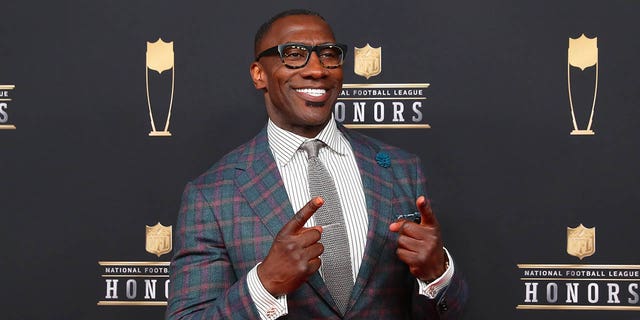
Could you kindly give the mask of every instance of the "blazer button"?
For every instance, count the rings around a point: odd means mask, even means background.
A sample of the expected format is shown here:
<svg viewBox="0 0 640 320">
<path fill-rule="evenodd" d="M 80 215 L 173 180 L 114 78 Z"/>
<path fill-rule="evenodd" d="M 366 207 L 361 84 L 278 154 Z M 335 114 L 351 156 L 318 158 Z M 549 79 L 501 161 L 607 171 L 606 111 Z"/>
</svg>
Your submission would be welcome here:
<svg viewBox="0 0 640 320">
<path fill-rule="evenodd" d="M 441 313 L 444 312 L 448 310 L 448 306 L 445 300 L 443 299 L 438 305 L 439 309 Z"/>
</svg>

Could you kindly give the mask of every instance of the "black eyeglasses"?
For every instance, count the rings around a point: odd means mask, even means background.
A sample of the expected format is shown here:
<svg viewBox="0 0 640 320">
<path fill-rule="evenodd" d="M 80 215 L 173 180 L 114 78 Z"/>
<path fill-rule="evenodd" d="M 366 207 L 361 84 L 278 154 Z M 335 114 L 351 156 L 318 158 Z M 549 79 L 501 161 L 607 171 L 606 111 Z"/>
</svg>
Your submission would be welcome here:
<svg viewBox="0 0 640 320">
<path fill-rule="evenodd" d="M 311 51 L 316 53 L 323 67 L 331 69 L 336 68 L 342 65 L 344 61 L 344 57 L 347 51 L 347 46 L 343 44 L 324 44 L 313 46 L 311 46 L 299 43 L 288 43 L 278 45 L 265 50 L 256 56 L 255 62 L 257 61 L 262 57 L 272 55 L 279 55 L 284 65 L 288 68 L 294 69 L 301 68 L 307 65 L 311 55 Z"/>
</svg>

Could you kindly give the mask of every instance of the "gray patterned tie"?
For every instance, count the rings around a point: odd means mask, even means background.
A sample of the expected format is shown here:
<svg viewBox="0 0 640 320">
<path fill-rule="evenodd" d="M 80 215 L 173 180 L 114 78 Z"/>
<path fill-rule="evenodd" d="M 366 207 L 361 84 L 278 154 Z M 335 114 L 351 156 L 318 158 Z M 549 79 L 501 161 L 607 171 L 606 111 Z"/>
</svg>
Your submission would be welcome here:
<svg viewBox="0 0 640 320">
<path fill-rule="evenodd" d="M 352 267 L 350 260 L 350 252 L 346 228 L 338 194 L 333 179 L 318 157 L 318 152 L 325 144 L 317 139 L 302 144 L 301 148 L 307 152 L 308 158 L 308 170 L 309 190 L 312 197 L 321 196 L 324 200 L 323 206 L 317 210 L 314 217 L 317 226 L 330 226 L 323 230 L 321 243 L 325 246 L 322 256 L 322 270 L 323 278 L 332 296 L 343 315 L 346 309 L 353 285 Z"/>
</svg>

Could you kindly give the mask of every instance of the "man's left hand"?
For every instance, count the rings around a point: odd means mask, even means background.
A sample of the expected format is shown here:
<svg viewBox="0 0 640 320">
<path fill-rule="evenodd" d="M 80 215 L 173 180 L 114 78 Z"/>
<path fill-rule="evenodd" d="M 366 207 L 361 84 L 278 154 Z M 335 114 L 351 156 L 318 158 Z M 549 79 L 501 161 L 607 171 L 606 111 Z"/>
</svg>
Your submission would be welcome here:
<svg viewBox="0 0 640 320">
<path fill-rule="evenodd" d="M 417 207 L 421 215 L 421 220 L 419 224 L 411 221 L 403 220 L 392 223 L 389 227 L 390 231 L 398 233 L 398 247 L 396 252 L 399 259 L 408 265 L 411 273 L 417 278 L 423 281 L 428 282 L 435 280 L 443 274 L 446 270 L 445 262 L 446 260 L 441 235 L 440 226 L 431 209 L 430 203 L 426 200 L 424 196 L 420 196 L 416 201 Z"/>
</svg>

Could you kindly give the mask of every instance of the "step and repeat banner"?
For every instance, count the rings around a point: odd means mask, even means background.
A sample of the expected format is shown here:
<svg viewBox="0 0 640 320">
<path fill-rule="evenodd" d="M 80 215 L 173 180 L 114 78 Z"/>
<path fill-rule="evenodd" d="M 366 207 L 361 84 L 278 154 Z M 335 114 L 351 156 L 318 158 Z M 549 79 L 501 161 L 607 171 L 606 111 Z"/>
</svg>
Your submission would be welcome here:
<svg viewBox="0 0 640 320">
<path fill-rule="evenodd" d="M 262 94 L 254 89 L 249 76 L 255 30 L 272 15 L 288 8 L 305 8 L 321 12 L 334 29 L 338 41 L 348 44 L 344 86 L 333 113 L 337 121 L 422 156 L 433 206 L 442 225 L 444 241 L 470 286 L 470 297 L 465 319 L 640 319 L 640 259 L 637 236 L 640 225 L 640 92 L 637 79 L 640 74 L 640 1 L 323 1 L 7 1 L 0 4 L 0 197 L 3 292 L 4 319 L 163 319 L 169 285 L 168 274 L 176 219 L 183 186 L 232 149 L 250 138 L 267 123 Z"/>
</svg>

